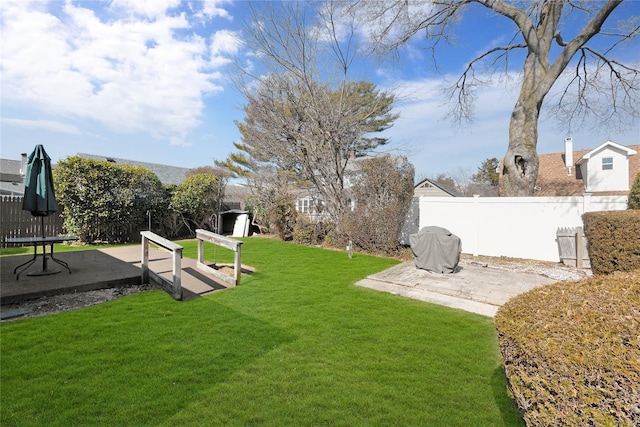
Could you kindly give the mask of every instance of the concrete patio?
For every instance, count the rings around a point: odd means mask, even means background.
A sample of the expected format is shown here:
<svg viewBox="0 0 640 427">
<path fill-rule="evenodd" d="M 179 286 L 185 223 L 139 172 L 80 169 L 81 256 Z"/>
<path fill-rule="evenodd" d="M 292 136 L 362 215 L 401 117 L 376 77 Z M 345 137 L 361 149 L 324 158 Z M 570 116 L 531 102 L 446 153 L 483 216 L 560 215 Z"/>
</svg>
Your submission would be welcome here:
<svg viewBox="0 0 640 427">
<path fill-rule="evenodd" d="M 440 274 L 416 268 L 414 262 L 406 262 L 371 276 L 357 283 L 357 285 L 406 297 L 468 311 L 493 317 L 500 306 L 512 297 L 530 290 L 541 285 L 553 283 L 557 281 L 539 274 L 510 271 L 494 269 L 481 266 L 461 260 L 456 273 L 450 274 Z"/>
<path fill-rule="evenodd" d="M 71 274 L 49 259 L 48 269 L 62 269 L 60 273 L 43 276 L 29 276 L 27 272 L 40 270 L 42 266 L 40 255 L 34 264 L 17 279 L 13 272 L 15 267 L 29 260 L 34 255 L 9 256 L 0 258 L 0 300 L 2 304 L 9 304 L 24 300 L 59 294 L 81 292 L 112 287 L 127 286 L 141 283 L 141 245 L 132 245 L 123 247 L 56 253 L 55 257 L 67 263 L 71 270 Z M 183 299 L 188 299 L 218 290 L 227 289 L 229 285 L 196 268 L 196 259 L 182 258 L 181 284 L 183 291 Z M 168 279 L 172 279 L 172 259 L 170 253 L 157 249 L 150 249 L 149 266 L 151 270 Z"/>
</svg>

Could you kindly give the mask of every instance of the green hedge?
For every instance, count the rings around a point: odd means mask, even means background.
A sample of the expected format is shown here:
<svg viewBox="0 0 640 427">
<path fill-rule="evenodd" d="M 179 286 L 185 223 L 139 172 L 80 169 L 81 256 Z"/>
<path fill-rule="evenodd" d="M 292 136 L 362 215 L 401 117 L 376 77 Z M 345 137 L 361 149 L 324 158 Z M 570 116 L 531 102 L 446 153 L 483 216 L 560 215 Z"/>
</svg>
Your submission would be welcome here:
<svg viewBox="0 0 640 427">
<path fill-rule="evenodd" d="M 138 236 L 138 231 L 147 228 L 147 211 L 151 212 L 154 218 L 165 213 L 167 204 L 167 194 L 156 175 L 143 167 L 112 163 L 105 161 L 86 159 L 75 156 L 60 161 L 53 173 L 58 201 L 63 206 L 62 215 L 66 232 L 77 235 L 83 243 L 102 241 L 115 243 L 128 241 Z"/>
<path fill-rule="evenodd" d="M 609 274 L 615 271 L 632 271 L 640 269 L 640 210 L 592 212 L 583 214 L 584 230 L 587 240 L 591 268 L 594 274 Z"/>
<path fill-rule="evenodd" d="M 633 185 L 628 196 L 628 209 L 635 209 L 640 210 L 640 173 L 638 173 L 636 177 Z"/>
<path fill-rule="evenodd" d="M 640 420 L 640 271 L 632 273 L 616 273 L 575 282 L 563 282 L 538 288 L 512 299 L 499 309 L 495 319 L 499 343 L 510 388 L 528 426 L 639 426 Z"/>
</svg>

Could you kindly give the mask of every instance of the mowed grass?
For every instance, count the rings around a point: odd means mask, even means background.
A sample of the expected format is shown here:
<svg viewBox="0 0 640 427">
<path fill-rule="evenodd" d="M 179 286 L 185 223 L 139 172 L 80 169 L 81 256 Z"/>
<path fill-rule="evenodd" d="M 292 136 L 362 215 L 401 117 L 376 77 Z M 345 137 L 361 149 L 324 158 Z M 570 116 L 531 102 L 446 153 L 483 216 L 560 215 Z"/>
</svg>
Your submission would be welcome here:
<svg viewBox="0 0 640 427">
<path fill-rule="evenodd" d="M 264 238 L 248 238 L 243 245 L 242 261 L 257 271 L 244 277 L 241 286 L 185 302 L 173 301 L 164 291 L 148 291 L 80 310 L 5 323 L 0 327 L 1 375 L 0 426 L 102 425 L 117 426 L 167 425 L 365 426 L 519 426 L 524 425 L 508 393 L 496 341 L 493 319 L 353 286 L 356 281 L 395 264 L 395 260 L 359 255 L 350 260 L 345 253 L 289 244 Z M 207 246 L 209 261 L 229 262 L 232 254 Z M 195 241 L 183 241 L 186 256 L 196 256 Z"/>
</svg>

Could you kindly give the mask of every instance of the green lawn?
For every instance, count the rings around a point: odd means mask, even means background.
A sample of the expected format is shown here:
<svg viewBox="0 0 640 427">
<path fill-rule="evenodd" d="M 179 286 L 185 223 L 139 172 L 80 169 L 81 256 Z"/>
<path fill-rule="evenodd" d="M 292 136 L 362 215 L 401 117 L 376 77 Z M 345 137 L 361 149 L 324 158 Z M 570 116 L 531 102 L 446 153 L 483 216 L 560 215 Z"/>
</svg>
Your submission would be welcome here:
<svg viewBox="0 0 640 427">
<path fill-rule="evenodd" d="M 181 303 L 161 291 L 144 292 L 77 311 L 4 323 L 0 326 L 1 377 L 0 426 L 132 425 L 313 426 L 320 425 L 353 426 L 523 426 L 514 403 L 508 396 L 492 319 L 354 286 L 354 282 L 397 263 L 393 260 L 359 255 L 350 260 L 345 253 L 300 246 L 262 238 L 248 238 L 243 246 L 242 262 L 256 268 L 255 274 L 244 277 L 240 287 Z M 195 242 L 185 242 L 185 256 L 195 256 Z M 215 250 L 216 261 L 230 260 L 230 252 Z M 215 252 L 209 246 L 206 256 L 211 260 Z"/>
</svg>

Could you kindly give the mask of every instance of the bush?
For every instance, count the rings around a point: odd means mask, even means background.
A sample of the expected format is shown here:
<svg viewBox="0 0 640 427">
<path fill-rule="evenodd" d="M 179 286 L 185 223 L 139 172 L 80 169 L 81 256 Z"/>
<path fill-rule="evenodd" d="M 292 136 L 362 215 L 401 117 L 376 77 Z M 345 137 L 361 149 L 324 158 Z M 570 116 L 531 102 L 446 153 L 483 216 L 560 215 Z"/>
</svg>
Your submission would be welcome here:
<svg viewBox="0 0 640 427">
<path fill-rule="evenodd" d="M 511 390 L 527 424 L 533 426 L 636 426 L 640 424 L 640 272 L 616 273 L 575 282 L 566 282 L 540 287 L 512 299 L 500 308 L 495 318 L 499 344 Z"/>
<path fill-rule="evenodd" d="M 400 243 L 400 233 L 410 206 L 413 193 L 414 170 L 412 165 L 403 157 L 394 157 L 386 155 L 362 160 L 360 164 L 360 169 L 353 178 L 354 185 L 351 191 L 355 202 L 354 209 L 344 214 L 337 229 L 336 241 L 343 245 L 350 239 L 355 246 L 369 252 L 390 254 L 399 249 Z"/>
<path fill-rule="evenodd" d="M 319 245 L 324 243 L 325 239 L 329 232 L 329 227 L 323 222 L 312 221 L 306 214 L 298 214 L 297 221 L 293 230 L 293 242 L 304 245 Z"/>
<path fill-rule="evenodd" d="M 291 193 L 290 177 L 287 173 L 268 166 L 262 166 L 248 175 L 247 180 L 251 193 L 250 197 L 246 200 L 245 209 L 251 211 L 253 218 L 253 222 L 257 225 L 261 232 L 276 233 L 284 240 L 291 239 L 296 219 L 295 200 Z"/>
<path fill-rule="evenodd" d="M 633 209 L 640 210 L 640 172 L 636 177 L 633 185 L 628 196 L 628 209 Z"/>
<path fill-rule="evenodd" d="M 266 213 L 267 222 L 272 230 L 277 233 L 280 239 L 285 240 L 291 240 L 293 237 L 293 232 L 297 218 L 297 213 L 293 196 L 286 194 L 276 195 L 276 198 L 267 206 Z"/>
<path fill-rule="evenodd" d="M 212 230 L 213 226 L 213 217 L 218 213 L 221 199 L 223 192 L 223 185 L 220 178 L 210 173 L 198 173 L 188 177 L 174 189 L 173 194 L 171 198 L 170 209 L 180 217 L 185 225 L 189 228 L 191 235 L 195 235 L 195 229 L 199 228 L 203 229 Z"/>
<path fill-rule="evenodd" d="M 151 211 L 152 216 L 163 214 L 162 208 L 166 205 L 166 193 L 159 180 L 154 173 L 142 167 L 137 167 L 90 159 L 83 159 L 75 155 L 59 162 L 54 171 L 57 199 L 63 207 L 61 214 L 66 231 L 78 236 L 82 242 L 91 243 L 96 241 L 123 242 L 132 240 L 139 230 L 147 228 L 148 220 L 147 211 Z"/>
<path fill-rule="evenodd" d="M 584 230 L 587 239 L 589 256 L 592 270 L 594 274 L 609 274 L 615 271 L 632 271 L 640 268 L 640 210 L 627 210 L 625 211 L 591 212 L 583 214 Z"/>
</svg>

